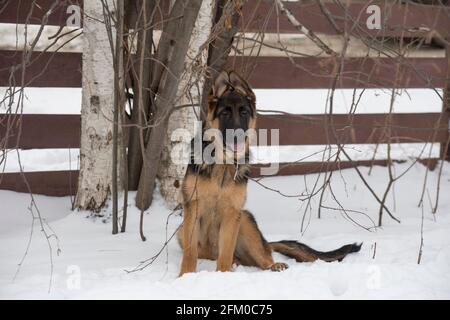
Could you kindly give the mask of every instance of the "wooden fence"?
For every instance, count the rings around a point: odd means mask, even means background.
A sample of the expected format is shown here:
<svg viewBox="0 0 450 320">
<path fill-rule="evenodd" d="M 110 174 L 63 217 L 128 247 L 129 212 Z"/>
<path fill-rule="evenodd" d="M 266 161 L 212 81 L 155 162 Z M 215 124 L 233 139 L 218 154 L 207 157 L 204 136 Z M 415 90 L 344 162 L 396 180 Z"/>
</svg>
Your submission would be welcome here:
<svg viewBox="0 0 450 320">
<path fill-rule="evenodd" d="M 449 113 L 428 113 L 371 114 L 299 115 L 259 115 L 258 126 L 263 129 L 280 129 L 280 145 L 358 144 L 387 143 L 384 133 L 388 122 L 391 132 L 389 141 L 402 143 L 423 142 L 440 143 L 442 157 L 449 139 Z M 289 2 L 285 4 L 304 25 L 315 32 L 328 35 L 339 34 L 339 29 L 343 29 L 345 21 L 354 23 L 350 34 L 377 38 L 424 37 L 437 34 L 442 39 L 450 39 L 450 26 L 449 11 L 436 6 L 391 3 L 387 1 L 378 1 L 383 18 L 383 28 L 379 30 L 366 29 L 366 3 L 353 3 L 346 8 L 334 3 L 325 3 L 326 11 L 336 19 L 332 24 L 318 4 L 302 3 Z M 345 58 L 341 79 L 336 84 L 336 88 L 448 88 L 449 63 L 447 57 L 434 58 L 428 57 L 418 58 L 356 57 Z M 322 89 L 331 88 L 334 79 L 330 76 L 337 62 L 335 58 L 325 57 L 312 57 L 234 56 L 229 58 L 229 66 L 238 69 L 245 64 L 255 66 L 249 80 L 254 88 L 301 88 Z M 26 149 L 66 148 L 80 148 L 80 115 L 47 115 L 25 114 L 21 115 L 0 115 L 0 142 L 7 132 L 6 124 L 10 124 L 7 147 Z M 81 53 L 67 52 L 33 52 L 23 80 L 28 87 L 81 87 Z M 277 17 L 273 1 L 249 0 L 244 8 L 240 25 L 241 30 L 246 32 L 287 33 L 298 33 L 284 16 Z M 61 196 L 75 193 L 78 176 L 78 171 L 53 171 L 23 173 L 33 193 Z M 28 16 L 32 1 L 7 1 L 0 10 L 0 23 L 40 24 L 54 0 L 40 0 L 30 16 Z M 387 164 L 387 160 L 324 163 L 318 162 L 305 162 L 282 165 L 279 175 L 300 174 L 351 167 L 357 165 Z M 23 54 L 19 51 L 0 50 L 0 87 L 18 84 L 10 77 L 12 67 L 21 64 Z M 29 190 L 21 173 L 2 173 L 0 177 L 0 188 L 24 192 Z M 62 1 L 48 16 L 47 25 L 64 26 L 67 18 L 66 8 L 70 4 L 78 4 L 82 1 Z M 398 78 L 392 75 L 398 66 Z M 21 126 L 20 140 L 16 136 Z M 130 24 L 135 17 L 128 17 Z M 16 69 L 17 75 L 22 71 Z"/>
</svg>

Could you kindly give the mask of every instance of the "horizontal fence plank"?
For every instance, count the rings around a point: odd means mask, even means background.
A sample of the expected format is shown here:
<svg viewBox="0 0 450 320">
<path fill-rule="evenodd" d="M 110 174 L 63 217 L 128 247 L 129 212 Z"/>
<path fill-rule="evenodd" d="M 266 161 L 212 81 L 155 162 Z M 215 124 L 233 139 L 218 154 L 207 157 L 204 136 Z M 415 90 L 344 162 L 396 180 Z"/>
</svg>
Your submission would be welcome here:
<svg viewBox="0 0 450 320">
<path fill-rule="evenodd" d="M 324 172 L 350 168 L 358 166 L 370 166 L 374 165 L 385 166 L 388 164 L 387 160 L 365 160 L 361 161 L 348 162 L 346 161 L 338 162 L 312 162 L 290 163 L 279 163 L 279 170 L 275 176 L 301 175 Z M 268 164 L 258 164 L 252 166 L 251 171 L 251 176 L 254 178 L 265 177 L 269 177 L 271 176 L 261 175 L 261 168 L 268 167 Z"/>
<path fill-rule="evenodd" d="M 70 53 L 66 52 L 62 53 L 54 52 L 33 52 L 29 61 L 25 68 L 24 86 L 35 87 L 81 87 L 82 76 L 81 72 L 82 62 L 82 53 Z M 22 52 L 0 50 L 0 86 L 22 86 Z"/>
<path fill-rule="evenodd" d="M 418 114 L 392 114 L 389 121 L 387 114 L 358 114 L 351 116 L 343 114 L 332 115 L 331 120 L 326 115 L 258 115 L 258 129 L 279 129 L 279 145 L 296 145 L 345 144 L 365 144 L 390 142 L 395 143 L 446 142 L 448 129 L 448 113 L 420 113 Z M 41 115 L 26 114 L 21 116 L 7 115 L 0 115 L 0 137 L 5 137 L 8 130 L 8 141 L 6 141 L 6 148 L 36 149 L 55 148 L 80 148 L 80 125 L 81 121 L 79 115 Z M 20 121 L 22 121 L 20 136 L 18 141 L 18 130 Z M 273 144 L 270 133 L 268 133 L 268 145 Z M 391 130 L 390 141 L 385 135 Z M 0 139 L 2 147 L 5 142 Z"/>
<path fill-rule="evenodd" d="M 410 58 L 399 60 L 388 58 L 348 58 L 344 61 L 342 73 L 335 87 L 340 88 L 441 88 L 445 86 L 447 63 L 446 58 Z M 331 88 L 334 80 L 333 71 L 338 60 L 331 58 L 300 57 L 290 59 L 286 57 L 246 57 L 237 56 L 229 58 L 227 67 L 236 70 L 248 78 L 253 88 L 284 88 L 288 89 L 301 88 Z M 33 52 L 30 62 L 26 67 L 24 82 L 25 86 L 40 87 L 81 87 L 81 53 L 71 53 Z M 0 86 L 21 85 L 21 66 L 22 56 L 19 52 L 1 50 L 0 55 Z M 14 69 L 14 78 L 9 76 Z M 399 72 L 395 71 L 398 66 Z"/>
<path fill-rule="evenodd" d="M 6 1 L 0 11 L 0 23 L 28 24 L 41 25 L 46 14 L 53 7 L 51 13 L 47 15 L 46 25 L 61 26 L 66 26 L 68 19 L 74 11 L 68 10 L 69 6 L 75 5 L 79 7 L 81 19 L 83 15 L 83 0 L 40 0 L 36 1 L 36 6 L 32 6 L 34 0 L 21 0 L 19 1 Z M 125 23 L 132 28 L 135 24 L 139 11 L 136 5 L 137 0 L 130 0 L 125 3 L 130 6 L 130 10 L 126 10 Z M 156 28 L 160 28 L 159 24 L 166 18 L 168 17 L 170 1 L 162 0 L 160 6 L 154 16 L 155 20 Z M 30 16 L 29 14 L 31 9 L 33 9 Z M 56 6 L 53 5 L 57 2 Z"/>
<path fill-rule="evenodd" d="M 35 172 L 15 173 L 0 173 L 0 190 L 6 190 L 29 193 L 30 189 L 34 194 L 38 194 L 50 196 L 67 196 L 76 194 L 79 170 L 73 170 L 71 171 L 55 171 Z M 365 161 L 324 163 L 320 162 L 284 163 L 280 163 L 280 169 L 275 176 L 283 176 L 308 174 L 352 168 L 358 166 L 385 166 L 388 164 L 387 160 L 376 160 L 372 161 L 369 160 Z M 251 178 L 270 177 L 266 175 L 262 176 L 260 169 L 268 165 L 263 164 L 252 166 L 251 173 Z M 427 165 L 431 170 L 436 166 L 438 159 L 430 159 L 420 161 L 421 163 Z M 399 163 L 404 161 L 395 161 Z"/>
<path fill-rule="evenodd" d="M 426 35 L 436 31 L 444 38 L 450 35 L 450 22 L 448 18 L 450 8 L 441 6 L 434 6 L 410 3 L 403 4 L 386 1 L 377 1 L 363 2 L 353 1 L 347 4 L 323 2 L 323 6 L 333 20 L 333 23 L 326 17 L 322 8 L 315 2 L 285 2 L 285 7 L 289 9 L 296 18 L 307 28 L 317 33 L 338 34 L 347 26 L 349 33 L 354 35 L 383 37 L 390 36 L 399 36 L 414 37 Z M 248 0 L 241 13 L 240 30 L 248 32 L 262 31 L 267 32 L 299 33 L 292 25 L 284 15 L 277 16 L 275 1 L 261 0 Z M 0 11 L 0 23 L 26 23 L 33 0 L 22 0 L 20 1 L 6 1 Z M 66 12 L 68 6 L 74 4 L 78 5 L 82 8 L 82 0 L 66 0 L 60 1 L 48 17 L 47 25 L 64 26 L 70 14 Z M 41 24 L 43 17 L 56 0 L 39 0 L 28 20 L 28 24 Z M 381 28 L 369 29 L 367 22 L 372 13 L 367 11 L 367 6 L 376 4 L 380 8 Z M 138 11 L 136 7 L 136 0 L 130 1 L 131 9 L 126 19 L 130 27 L 134 26 Z M 168 1 L 163 0 L 161 9 L 156 16 L 157 21 L 162 21 L 168 14 Z"/>
<path fill-rule="evenodd" d="M 412 58 L 402 59 L 380 58 L 346 58 L 343 63 L 343 68 L 335 88 L 441 88 L 445 86 L 447 63 L 446 58 Z M 333 71 L 339 60 L 331 58 L 302 57 L 298 58 L 278 57 L 247 57 L 237 56 L 229 58 L 228 67 L 236 70 L 247 76 L 249 82 L 254 88 L 269 89 L 293 89 L 300 88 L 309 89 L 332 88 L 334 80 Z M 399 72 L 395 73 L 398 66 Z"/>
<path fill-rule="evenodd" d="M 357 161 L 316 162 L 286 163 L 279 163 L 279 170 L 275 175 L 278 176 L 300 175 L 324 172 L 340 170 L 363 166 L 367 167 L 374 166 L 387 166 L 389 162 L 386 160 L 361 160 Z M 266 164 L 260 164 L 256 165 L 252 165 L 251 174 L 252 178 L 267 177 L 271 177 L 269 176 L 261 175 L 261 168 L 269 166 Z M 427 166 L 432 170 L 434 170 L 439 159 L 426 159 L 424 160 L 419 160 L 419 162 Z M 403 163 L 403 160 L 394 160 L 395 163 Z"/>
<path fill-rule="evenodd" d="M 34 194 L 39 194 L 49 196 L 64 196 L 75 195 L 77 188 L 79 170 L 72 170 L 70 171 L 46 171 L 18 173 L 0 173 L 0 190 L 7 190 L 27 193 L 31 190 Z M 281 163 L 279 171 L 271 176 L 283 176 L 308 174 L 352 168 L 356 166 L 387 166 L 387 160 L 369 160 L 365 161 L 343 162 L 324 163 L 320 162 Z M 251 178 L 270 177 L 266 175 L 261 175 L 261 168 L 268 166 L 265 164 L 252 165 L 251 174 Z M 431 169 L 436 165 L 438 159 L 425 160 Z"/>
<path fill-rule="evenodd" d="M 77 169 L 72 171 L 46 171 L 36 172 L 14 173 L 0 173 L 0 189 L 27 193 L 30 191 L 35 194 L 38 194 L 50 196 L 64 196 L 73 195 L 76 193 L 78 180 L 78 173 Z"/>
<path fill-rule="evenodd" d="M 82 2 L 81 0 L 73 1 L 60 1 L 54 6 L 52 5 L 58 1 L 53 0 L 41 0 L 37 1 L 27 0 L 22 0 L 18 1 L 3 1 L 1 10 L 0 11 L 0 23 L 35 24 L 42 25 L 43 18 L 50 9 L 50 8 L 55 7 L 52 11 L 47 17 L 46 25 L 54 25 L 61 26 L 66 25 L 66 22 L 69 16 L 67 13 L 67 8 L 72 4 L 80 5 Z M 33 2 L 37 2 L 35 6 L 32 6 Z M 32 9 L 31 16 L 29 14 Z"/>
<path fill-rule="evenodd" d="M 315 1 L 286 2 L 285 5 L 302 25 L 316 33 L 333 34 L 339 34 L 346 30 L 349 34 L 362 37 L 366 36 L 377 37 L 414 37 L 423 36 L 434 31 L 446 37 L 450 34 L 450 21 L 448 17 L 450 10 L 449 6 L 432 6 L 408 2 L 404 4 L 383 0 L 381 1 L 339 1 L 340 3 L 323 2 L 323 8 Z M 275 6 L 275 1 L 255 0 L 247 3 L 242 12 L 241 30 L 290 33 L 298 33 L 296 29 L 282 13 L 278 18 Z M 376 5 L 380 10 L 381 28 L 368 28 L 369 17 L 373 16 L 373 11 L 367 12 L 368 5 Z M 325 10 L 329 16 L 324 14 Z"/>
<path fill-rule="evenodd" d="M 4 115 L 0 114 L 0 148 L 6 148 L 34 149 L 57 148 L 80 148 L 80 138 L 81 122 L 80 115 L 55 115 L 35 114 L 13 115 Z M 6 143 L 2 141 L 2 137 L 6 137 L 8 133 L 8 139 Z"/>
<path fill-rule="evenodd" d="M 443 142 L 447 141 L 448 123 L 448 115 L 437 113 L 407 113 L 403 114 L 357 114 L 353 115 L 339 114 L 329 117 L 325 115 L 258 115 L 258 129 L 279 129 L 279 135 L 280 145 L 306 145 L 329 144 L 355 144 L 388 143 Z M 268 134 L 268 143 L 272 145 L 270 133 Z"/>
</svg>

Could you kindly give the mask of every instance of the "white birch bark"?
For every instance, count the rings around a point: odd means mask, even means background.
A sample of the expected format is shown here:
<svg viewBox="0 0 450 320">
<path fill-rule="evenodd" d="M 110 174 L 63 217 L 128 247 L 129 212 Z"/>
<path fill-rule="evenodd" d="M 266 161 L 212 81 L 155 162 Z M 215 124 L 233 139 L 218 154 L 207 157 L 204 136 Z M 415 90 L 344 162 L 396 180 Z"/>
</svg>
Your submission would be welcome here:
<svg viewBox="0 0 450 320">
<path fill-rule="evenodd" d="M 114 76 L 112 52 L 104 19 L 102 1 L 84 1 L 83 34 L 84 32 L 82 62 L 82 98 L 81 123 L 80 170 L 77 193 L 75 203 L 75 208 L 97 211 L 104 205 L 111 191 L 112 173 L 113 102 L 114 92 Z M 111 11 L 114 7 L 114 0 L 105 0 Z M 115 33 L 113 28 L 113 40 L 115 39 Z"/>
<path fill-rule="evenodd" d="M 213 20 L 214 0 L 203 0 L 193 31 L 190 41 L 189 48 L 185 62 L 185 71 L 179 85 L 177 95 L 176 105 L 196 104 L 199 105 L 201 100 L 201 94 L 204 81 L 204 72 L 207 60 L 207 48 L 201 54 L 200 59 L 193 63 L 193 59 L 199 54 L 200 47 L 205 44 L 210 35 Z M 194 131 L 194 122 L 200 120 L 200 107 L 188 107 L 174 111 L 170 117 L 165 146 L 162 155 L 162 161 L 158 175 L 160 182 L 161 193 L 169 206 L 176 206 L 179 190 L 176 186 L 180 186 L 188 164 L 181 165 L 173 163 L 170 158 L 171 151 L 175 148 L 179 149 L 183 142 L 177 141 L 171 141 L 171 135 L 173 131 L 179 128 L 188 129 L 193 137 Z"/>
</svg>

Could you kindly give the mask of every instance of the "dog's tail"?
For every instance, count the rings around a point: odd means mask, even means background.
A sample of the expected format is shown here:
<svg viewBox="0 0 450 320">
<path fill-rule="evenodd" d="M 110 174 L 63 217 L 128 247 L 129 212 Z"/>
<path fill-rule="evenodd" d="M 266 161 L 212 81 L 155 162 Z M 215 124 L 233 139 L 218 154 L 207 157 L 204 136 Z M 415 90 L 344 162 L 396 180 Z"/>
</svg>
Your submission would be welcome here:
<svg viewBox="0 0 450 320">
<path fill-rule="evenodd" d="M 302 243 L 295 241 L 285 240 L 275 242 L 270 242 L 269 244 L 272 250 L 294 259 L 298 262 L 312 262 L 319 259 L 327 262 L 338 261 L 342 261 L 348 254 L 358 252 L 361 250 L 362 243 L 358 244 L 356 243 L 345 245 L 335 250 L 327 252 L 323 252 L 317 251 Z"/>
</svg>

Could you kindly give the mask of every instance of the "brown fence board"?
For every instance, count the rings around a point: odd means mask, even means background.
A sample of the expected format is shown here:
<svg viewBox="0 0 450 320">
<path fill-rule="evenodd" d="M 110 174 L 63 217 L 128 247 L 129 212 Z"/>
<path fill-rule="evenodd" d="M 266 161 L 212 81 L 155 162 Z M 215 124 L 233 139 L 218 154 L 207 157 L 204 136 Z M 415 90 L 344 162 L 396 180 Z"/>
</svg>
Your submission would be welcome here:
<svg viewBox="0 0 450 320">
<path fill-rule="evenodd" d="M 324 15 L 319 5 L 314 2 L 305 3 L 301 1 L 285 4 L 299 21 L 308 28 L 318 33 L 337 34 L 344 29 L 344 19 L 347 15 L 347 25 L 351 33 L 361 35 L 380 36 L 422 36 L 427 34 L 431 31 L 438 31 L 444 38 L 450 34 L 450 22 L 448 18 L 449 10 L 442 7 L 409 3 L 403 4 L 382 1 L 360 2 L 354 1 L 347 6 L 343 0 L 344 7 L 334 3 L 324 3 L 325 7 L 333 18 L 338 31 Z M 249 0 L 243 8 L 240 29 L 244 31 L 287 32 L 298 33 L 285 16 L 277 17 L 274 1 L 260 0 Z M 5 2 L 0 10 L 0 23 L 25 23 L 33 0 L 26 0 L 14 1 L 10 0 Z M 82 0 L 65 0 L 60 2 L 48 17 L 47 25 L 65 25 L 68 15 L 66 11 L 68 5 L 75 4 L 82 6 Z M 370 3 L 380 5 L 383 24 L 382 30 L 371 30 L 367 28 L 366 22 L 369 15 L 365 10 Z M 39 0 L 28 21 L 29 24 L 41 24 L 43 16 L 56 0 Z M 135 24 L 137 10 L 131 9 L 131 15 L 128 19 L 131 27 Z M 162 12 L 167 13 L 167 1 L 162 1 L 163 5 Z M 135 1 L 131 1 L 132 6 L 135 7 Z M 158 20 L 162 20 L 160 16 Z"/>
<path fill-rule="evenodd" d="M 357 167 L 384 166 L 388 166 L 388 160 L 361 160 L 357 161 L 323 162 L 279 163 L 279 170 L 275 175 L 279 176 L 300 175 L 332 171 L 347 169 Z M 252 166 L 251 172 L 251 176 L 255 178 L 262 177 L 271 177 L 269 176 L 262 176 L 260 172 L 260 167 L 268 167 L 268 164 L 258 164 Z M 430 168 L 430 170 L 434 170 L 439 160 L 440 159 L 433 158 L 420 160 L 418 162 Z M 406 160 L 393 160 L 394 163 L 404 163 Z"/>
<path fill-rule="evenodd" d="M 76 53 L 32 52 L 30 62 L 25 69 L 24 86 L 33 87 L 81 87 L 81 70 L 82 64 L 81 53 Z M 21 85 L 22 67 L 20 66 L 22 62 L 22 52 L 16 51 L 10 51 L 0 50 L 0 86 Z M 12 68 L 15 70 L 11 78 Z"/>
<path fill-rule="evenodd" d="M 73 170 L 71 171 L 51 171 L 39 172 L 13 173 L 0 173 L 0 190 L 9 190 L 19 192 L 29 192 L 28 185 L 34 194 L 38 194 L 50 196 L 62 196 L 75 195 L 77 188 L 79 170 Z M 275 175 L 281 176 L 309 174 L 322 172 L 339 170 L 351 168 L 358 166 L 371 166 L 375 165 L 382 166 L 387 166 L 387 160 L 367 160 L 363 161 L 326 163 L 316 162 L 288 163 L 280 163 L 280 171 Z M 252 165 L 251 178 L 269 177 L 271 176 L 261 176 L 259 168 L 267 166 L 267 164 Z M 430 159 L 430 166 L 436 165 L 438 159 Z M 25 176 L 27 184 L 23 181 Z"/>
<path fill-rule="evenodd" d="M 424 142 L 447 142 L 448 120 L 448 115 L 435 113 L 409 114 L 392 114 L 390 120 L 388 114 L 356 114 L 352 116 L 345 114 L 334 115 L 330 118 L 323 115 L 288 115 L 259 115 L 258 120 L 258 128 L 271 129 L 279 129 L 280 145 L 292 145 L 331 144 L 340 143 L 345 144 L 364 144 L 389 142 L 386 135 L 391 129 L 391 142 L 405 143 Z M 270 145 L 270 133 L 268 139 Z"/>
<path fill-rule="evenodd" d="M 341 88 L 441 88 L 445 86 L 447 63 L 445 58 L 411 58 L 400 60 L 385 58 L 347 58 L 344 62 L 342 73 L 336 87 Z M 290 59 L 286 57 L 246 57 L 238 56 L 229 58 L 228 67 L 237 70 L 245 75 L 250 74 L 249 81 L 254 88 L 278 89 L 287 88 L 285 89 L 306 88 L 314 89 L 321 88 L 331 88 L 334 80 L 333 73 L 334 65 L 340 61 L 330 58 L 303 57 Z M 399 64 L 399 72 L 396 79 L 396 68 Z"/>
<path fill-rule="evenodd" d="M 13 173 L 0 173 L 0 190 L 9 190 L 19 192 L 30 192 L 24 181 L 24 176 L 31 190 L 35 194 L 40 194 L 50 196 L 62 196 L 75 195 L 77 189 L 78 177 L 79 172 L 76 169 L 71 171 L 53 171 L 39 172 Z M 366 160 L 364 161 L 327 163 L 315 162 L 289 163 L 280 163 L 280 171 L 275 175 L 281 176 L 309 174 L 330 171 L 352 168 L 358 166 L 371 166 L 375 165 L 382 166 L 387 166 L 387 160 Z M 251 177 L 255 178 L 264 177 L 271 177 L 269 176 L 261 176 L 259 168 L 269 166 L 266 164 L 252 165 Z M 438 159 L 430 159 L 429 163 L 426 163 L 432 167 L 436 165 Z"/>
<path fill-rule="evenodd" d="M 346 161 L 338 162 L 312 162 L 290 163 L 279 163 L 279 170 L 276 176 L 300 175 L 332 171 L 356 167 L 357 166 L 371 166 L 375 165 L 386 166 L 387 164 L 387 160 L 364 160 L 351 162 Z M 260 164 L 252 166 L 251 175 L 253 178 L 264 177 L 271 177 L 269 176 L 262 176 L 260 172 L 260 168 L 270 166 L 267 164 Z"/>
<path fill-rule="evenodd" d="M 50 196 L 63 196 L 74 195 L 77 189 L 78 175 L 78 171 L 55 171 L 35 172 L 15 173 L 0 173 L 0 189 L 26 193 L 30 191 L 36 194 L 40 194 Z M 25 183 L 24 177 L 28 183 Z"/>
<path fill-rule="evenodd" d="M 52 115 L 40 114 L 8 115 L 0 115 L 0 146 L 7 148 L 35 149 L 52 148 L 79 148 L 80 144 L 80 115 Z M 8 130 L 8 140 L 5 146 L 1 138 L 6 136 Z M 21 131 L 19 129 L 21 123 Z"/>
<path fill-rule="evenodd" d="M 347 58 L 344 63 L 343 71 L 340 79 L 337 84 L 337 88 L 388 88 L 392 87 L 411 88 L 441 88 L 445 86 L 447 63 L 446 58 L 408 58 L 399 62 L 389 58 Z M 331 88 L 333 80 L 332 73 L 334 65 L 337 61 L 331 58 L 317 58 L 311 57 L 293 58 L 295 65 L 286 57 L 229 57 L 228 68 L 234 68 L 245 75 L 249 75 L 249 81 L 254 88 Z M 25 82 L 26 86 L 41 87 L 81 87 L 81 53 L 66 53 L 34 52 L 31 57 L 31 63 L 26 67 Z M 20 65 L 22 58 L 21 52 L 7 51 L 2 50 L 0 54 L 0 86 L 9 86 L 10 80 L 11 67 Z M 14 83 L 19 86 L 21 82 L 21 67 L 14 72 L 15 78 Z M 400 71 L 397 81 L 395 77 L 395 71 L 398 63 L 400 63 Z"/>
<path fill-rule="evenodd" d="M 76 169 L 71 171 L 49 171 L 37 172 L 15 173 L 0 173 L 0 190 L 9 190 L 19 192 L 29 192 L 28 185 L 34 194 L 38 194 L 50 196 L 63 196 L 74 195 L 77 189 L 78 177 L 79 172 Z M 280 171 L 275 175 L 279 176 L 308 174 L 350 168 L 357 166 L 387 165 L 387 160 L 379 160 L 371 161 L 366 161 L 344 162 L 326 164 L 328 163 L 314 162 L 290 163 L 280 163 Z M 266 164 L 252 166 L 251 176 L 254 178 L 263 177 L 271 177 L 269 176 L 261 176 L 259 168 L 268 165 Z M 23 181 L 25 176 L 27 184 Z"/>
<path fill-rule="evenodd" d="M 23 24 L 27 23 L 31 25 L 41 25 L 43 20 L 44 15 L 48 12 L 55 2 L 59 2 L 49 15 L 48 14 L 46 25 L 53 26 L 63 26 L 67 25 L 67 20 L 70 16 L 71 13 L 67 13 L 68 6 L 73 5 L 78 5 L 80 8 L 81 17 L 83 14 L 83 0 L 40 0 L 36 1 L 36 5 L 33 9 L 32 13 L 29 17 L 29 12 L 32 7 L 33 0 L 6 0 L 0 9 L 0 23 L 6 23 Z M 128 25 L 132 28 L 135 23 L 139 12 L 136 6 L 136 0 L 130 0 L 126 2 L 131 6 L 127 16 L 125 17 L 127 25 Z M 162 0 L 160 9 L 155 13 L 155 19 L 156 28 L 159 28 L 159 23 L 168 16 L 168 9 L 169 1 Z"/>
<path fill-rule="evenodd" d="M 332 115 L 335 131 L 331 130 L 331 125 L 326 126 L 327 118 L 323 115 L 260 115 L 258 119 L 258 129 L 280 129 L 280 145 L 303 145 L 336 143 L 351 144 L 387 143 L 384 133 L 387 128 L 387 114 L 356 114 L 351 118 L 347 115 Z M 5 136 L 8 122 L 10 129 L 7 147 L 12 148 L 17 146 L 22 149 L 41 148 L 79 148 L 80 142 L 80 115 L 38 115 L 26 114 L 19 117 L 0 115 L 0 142 L 3 143 L 1 137 Z M 390 127 L 392 131 L 391 142 L 413 143 L 418 142 L 447 142 L 447 132 L 448 114 L 430 113 L 420 113 L 418 114 L 393 114 Z M 21 139 L 17 142 L 18 122 L 22 121 Z M 271 144 L 269 132 L 268 137 L 268 143 Z"/>
<path fill-rule="evenodd" d="M 38 24 L 39 25 L 42 23 L 44 15 L 46 14 L 55 2 L 55 0 L 38 0 L 33 8 L 31 16 L 27 19 L 30 9 L 31 11 L 33 0 L 7 0 L 2 2 L 2 6 L 0 9 L 0 23 Z M 66 24 L 66 21 L 69 16 L 66 12 L 67 8 L 70 4 L 75 4 L 79 5 L 83 1 L 80 0 L 76 1 L 59 1 L 59 3 L 52 12 L 52 13 L 48 15 L 47 25 L 52 25 L 61 26 Z"/>
<path fill-rule="evenodd" d="M 336 3 L 323 3 L 324 8 L 328 11 L 334 22 L 335 27 L 326 17 L 316 1 L 285 2 L 285 7 L 289 9 L 299 22 L 309 29 L 317 33 L 332 34 L 338 34 L 345 29 L 345 20 L 347 20 L 347 31 L 351 34 L 361 36 L 394 37 L 400 36 L 409 37 L 423 36 L 434 30 L 438 31 L 443 37 L 450 35 L 450 21 L 447 16 L 450 12 L 450 7 L 434 6 L 410 3 L 402 4 L 384 1 L 352 1 L 347 6 L 346 1 L 340 1 L 342 6 Z M 267 32 L 298 33 L 286 17 L 282 16 L 277 19 L 277 14 L 275 10 L 275 1 L 254 0 L 247 3 L 242 14 L 241 29 L 250 31 L 259 30 Z M 367 20 L 371 14 L 366 12 L 367 7 L 373 4 L 379 5 L 381 14 L 382 29 L 367 29 Z"/>
</svg>

